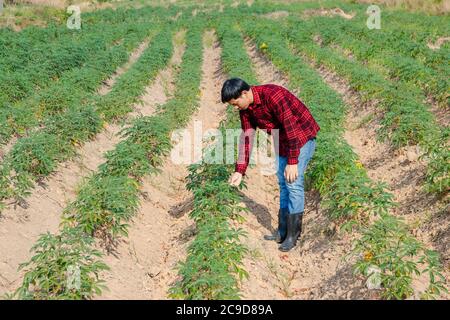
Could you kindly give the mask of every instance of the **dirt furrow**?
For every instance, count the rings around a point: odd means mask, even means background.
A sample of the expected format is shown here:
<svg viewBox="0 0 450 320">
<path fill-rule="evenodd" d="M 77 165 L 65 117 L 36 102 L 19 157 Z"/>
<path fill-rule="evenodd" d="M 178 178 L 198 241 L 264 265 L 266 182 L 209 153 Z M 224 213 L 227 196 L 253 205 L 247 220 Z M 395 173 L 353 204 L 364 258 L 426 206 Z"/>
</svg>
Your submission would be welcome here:
<svg viewBox="0 0 450 320">
<path fill-rule="evenodd" d="M 244 202 L 251 211 L 246 217 L 246 222 L 242 226 L 248 234 L 247 244 L 251 252 L 245 260 L 245 267 L 249 272 L 250 278 L 242 283 L 241 293 L 244 299 L 328 299 L 361 298 L 367 297 L 368 293 L 364 286 L 362 279 L 357 279 L 352 275 L 351 262 L 343 259 L 352 244 L 349 236 L 340 236 L 335 233 L 334 225 L 326 216 L 320 206 L 320 198 L 318 194 L 312 191 L 305 194 L 305 201 L 304 226 L 301 238 L 296 248 L 287 253 L 279 252 L 277 243 L 263 240 L 264 234 L 272 233 L 277 226 L 277 216 L 279 205 L 279 189 L 276 175 L 263 176 L 258 164 L 255 168 L 249 168 L 247 175 L 248 190 L 244 190 Z M 260 54 L 252 42 L 246 38 L 247 51 L 253 63 L 258 80 L 262 83 L 273 83 L 287 87 L 288 79 L 275 68 L 270 61 Z M 299 92 L 291 90 L 299 96 Z"/>
<path fill-rule="evenodd" d="M 104 153 L 112 149 L 120 140 L 118 134 L 123 127 L 115 124 L 108 124 L 102 132 L 81 147 L 76 158 L 70 161 L 60 164 L 51 176 L 35 187 L 31 195 L 26 199 L 26 203 L 21 206 L 11 206 L 3 211 L 0 226 L 0 295 L 9 292 L 18 286 L 22 276 L 17 270 L 18 264 L 30 260 L 29 251 L 40 235 L 46 232 L 57 232 L 62 212 L 68 203 L 75 199 L 77 188 L 90 173 L 95 171 L 100 164 L 104 162 Z M 133 53 L 130 57 L 127 68 L 138 59 L 145 46 L 141 45 L 137 50 L 140 54 Z M 182 49 L 178 46 L 171 61 L 171 65 L 179 63 Z M 153 100 L 149 93 L 153 90 L 147 90 L 143 100 Z M 150 108 L 144 112 L 150 115 L 154 109 Z M 136 109 L 143 110 L 141 105 L 135 105 Z M 103 89 L 102 92 L 106 93 L 108 89 Z"/>
<path fill-rule="evenodd" d="M 0 161 L 3 161 L 4 158 L 7 153 L 9 153 L 15 143 L 17 142 L 18 138 L 17 136 L 12 136 L 6 144 L 0 146 Z"/>
<path fill-rule="evenodd" d="M 435 249 L 442 254 L 444 265 L 449 266 L 449 258 L 448 241 L 450 237 L 450 224 L 445 218 L 448 213 L 448 205 L 434 196 L 423 191 L 423 187 L 427 163 L 419 158 L 421 151 L 418 146 L 405 147 L 395 150 L 387 143 L 377 142 L 377 131 L 380 127 L 381 113 L 377 106 L 377 101 L 362 102 L 361 97 L 351 88 L 346 80 L 341 78 L 335 73 L 322 66 L 317 69 L 325 83 L 341 95 L 342 99 L 349 108 L 346 118 L 344 137 L 355 152 L 372 180 L 386 183 L 389 191 L 394 195 L 394 200 L 400 205 L 391 211 L 394 215 L 402 217 L 413 229 L 413 234 L 429 248 Z M 303 56 L 301 57 L 307 61 L 313 66 L 310 60 Z M 424 283 L 415 289 L 424 289 Z M 449 280 L 448 266 L 445 275 Z"/>
<path fill-rule="evenodd" d="M 180 261 L 184 261 L 186 257 L 186 250 L 195 233 L 195 225 L 188 215 L 192 207 L 192 195 L 185 188 L 185 178 L 188 173 L 186 164 L 175 164 L 170 157 L 166 158 L 160 174 L 145 178 L 143 186 L 144 195 L 141 199 L 141 208 L 129 230 L 129 235 L 126 239 L 122 239 L 115 254 L 106 257 L 105 261 L 112 269 L 103 276 L 109 289 L 98 299 L 167 299 L 168 289 L 177 277 L 176 265 Z M 200 108 L 193 117 L 186 129 L 192 136 L 194 128 L 201 124 L 203 132 L 208 129 L 218 127 L 220 120 L 224 113 L 225 107 L 220 101 L 220 89 L 224 80 L 219 71 L 220 63 L 220 48 L 213 31 L 207 31 L 204 36 L 203 41 L 204 45 L 203 54 Z"/>
<path fill-rule="evenodd" d="M 111 91 L 117 79 L 129 69 L 134 63 L 142 54 L 148 46 L 150 39 L 148 38 L 142 42 L 131 54 L 129 58 L 128 62 L 118 68 L 111 77 L 104 81 L 102 86 L 97 91 L 99 95 L 105 95 Z"/>
</svg>

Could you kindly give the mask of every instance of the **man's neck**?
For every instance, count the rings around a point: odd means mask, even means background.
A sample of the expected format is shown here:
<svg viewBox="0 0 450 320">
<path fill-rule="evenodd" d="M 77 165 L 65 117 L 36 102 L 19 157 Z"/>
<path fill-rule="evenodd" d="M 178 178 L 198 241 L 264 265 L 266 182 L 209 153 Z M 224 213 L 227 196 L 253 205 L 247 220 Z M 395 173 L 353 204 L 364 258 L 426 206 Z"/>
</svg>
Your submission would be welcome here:
<svg viewBox="0 0 450 320">
<path fill-rule="evenodd" d="M 250 94 L 250 104 L 253 104 L 254 102 L 254 97 L 252 89 L 250 88 L 249 92 Z"/>
</svg>

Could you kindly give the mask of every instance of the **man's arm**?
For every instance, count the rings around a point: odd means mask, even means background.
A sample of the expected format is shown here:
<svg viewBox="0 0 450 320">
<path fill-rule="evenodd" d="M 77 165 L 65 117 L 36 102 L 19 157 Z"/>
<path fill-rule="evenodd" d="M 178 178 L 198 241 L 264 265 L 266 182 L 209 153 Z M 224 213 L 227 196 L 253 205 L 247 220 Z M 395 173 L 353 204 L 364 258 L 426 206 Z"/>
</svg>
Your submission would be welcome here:
<svg viewBox="0 0 450 320">
<path fill-rule="evenodd" d="M 248 112 L 244 110 L 239 112 L 241 123 L 242 130 L 239 141 L 238 158 L 235 167 L 235 171 L 245 175 L 246 170 L 248 166 L 254 139 L 256 127 L 250 120 Z"/>
</svg>

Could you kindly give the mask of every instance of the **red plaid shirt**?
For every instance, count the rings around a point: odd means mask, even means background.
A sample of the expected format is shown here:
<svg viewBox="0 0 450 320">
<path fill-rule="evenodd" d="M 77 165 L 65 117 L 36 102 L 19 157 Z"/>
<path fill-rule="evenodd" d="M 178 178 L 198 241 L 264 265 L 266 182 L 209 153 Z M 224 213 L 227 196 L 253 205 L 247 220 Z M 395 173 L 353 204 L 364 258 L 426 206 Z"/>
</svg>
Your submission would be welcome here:
<svg viewBox="0 0 450 320">
<path fill-rule="evenodd" d="M 264 84 L 266 85 L 251 86 L 254 102 L 245 110 L 239 110 L 242 130 L 239 146 L 239 156 L 234 170 L 244 175 L 248 165 L 256 128 L 265 129 L 271 135 L 271 129 L 279 129 L 279 156 L 288 157 L 287 164 L 297 164 L 300 152 L 300 148 L 310 139 L 315 137 L 320 128 L 308 109 L 298 98 L 285 88 L 274 84 Z M 275 141 L 275 150 L 277 150 L 277 141 Z"/>
</svg>

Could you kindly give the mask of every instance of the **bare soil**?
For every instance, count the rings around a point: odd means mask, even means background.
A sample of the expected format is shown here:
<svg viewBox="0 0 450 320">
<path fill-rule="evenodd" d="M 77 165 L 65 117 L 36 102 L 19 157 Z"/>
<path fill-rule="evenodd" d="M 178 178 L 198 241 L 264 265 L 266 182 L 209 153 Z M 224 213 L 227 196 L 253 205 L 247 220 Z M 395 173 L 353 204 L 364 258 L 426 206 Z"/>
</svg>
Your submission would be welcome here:
<svg viewBox="0 0 450 320">
<path fill-rule="evenodd" d="M 121 241 L 114 255 L 107 256 L 105 262 L 111 267 L 110 271 L 103 273 L 109 290 L 104 292 L 98 299 L 167 299 L 169 288 L 177 278 L 177 263 L 186 259 L 188 245 L 195 235 L 195 224 L 189 217 L 189 213 L 192 209 L 192 195 L 185 188 L 185 179 L 188 173 L 186 164 L 175 164 L 168 156 L 164 162 L 159 175 L 147 177 L 144 181 L 140 210 L 129 229 L 129 237 Z M 220 48 L 213 32 L 209 31 L 204 35 L 204 49 L 203 56 L 200 107 L 186 128 L 192 135 L 196 121 L 201 121 L 203 131 L 213 128 L 218 128 L 220 121 L 224 116 L 225 106 L 220 101 L 220 90 L 224 79 L 220 71 Z"/>
<path fill-rule="evenodd" d="M 312 191 L 305 193 L 306 203 L 303 223 L 304 229 L 297 247 L 287 253 L 279 252 L 277 243 L 263 240 L 264 234 L 271 234 L 277 227 L 277 216 L 279 205 L 279 189 L 276 175 L 265 176 L 261 174 L 261 168 L 257 166 L 248 170 L 247 175 L 248 189 L 243 192 L 244 202 L 251 212 L 246 218 L 246 222 L 241 226 L 248 234 L 246 241 L 251 253 L 245 260 L 245 268 L 249 271 L 250 277 L 242 283 L 242 293 L 244 299 L 360 299 L 375 297 L 377 293 L 366 291 L 363 278 L 355 278 L 352 273 L 351 260 L 344 257 L 349 251 L 351 246 L 351 237 L 336 234 L 335 226 L 327 217 L 320 205 L 320 196 Z M 258 80 L 262 83 L 273 83 L 287 87 L 288 81 L 287 77 L 277 71 L 270 61 L 260 54 L 250 40 L 246 39 L 247 52 L 251 58 Z M 297 90 L 291 90 L 298 95 L 302 95 Z"/>
<path fill-rule="evenodd" d="M 427 45 L 430 49 L 435 50 L 436 50 L 440 49 L 443 44 L 448 41 L 450 41 L 450 37 L 439 37 L 436 41 L 435 43 L 430 43 L 432 42 L 427 43 Z"/>
<path fill-rule="evenodd" d="M 353 13 L 348 13 L 344 12 L 341 8 L 337 7 L 338 8 L 326 9 L 323 8 L 319 9 L 309 9 L 302 11 L 302 17 L 307 18 L 315 16 L 326 16 L 331 17 L 336 15 L 340 16 L 345 19 L 349 20 L 353 18 L 356 14 L 357 13 L 351 12 Z"/>
<path fill-rule="evenodd" d="M 377 107 L 377 101 L 370 101 L 363 103 L 358 93 L 351 89 L 347 81 L 322 65 L 317 70 L 327 84 L 340 94 L 348 109 L 346 120 L 344 137 L 354 150 L 372 180 L 386 183 L 389 192 L 394 195 L 394 201 L 399 204 L 390 213 L 403 218 L 412 229 L 412 233 L 429 248 L 436 250 L 441 254 L 444 270 L 444 274 L 448 281 L 450 275 L 448 271 L 449 259 L 448 241 L 450 236 L 450 221 L 445 221 L 444 216 L 449 213 L 448 204 L 443 200 L 426 193 L 423 189 L 427 162 L 418 158 L 422 153 L 418 146 L 411 146 L 394 150 L 388 142 L 378 142 L 376 132 L 380 127 L 380 121 L 383 115 Z M 426 279 L 422 277 L 416 284 L 416 298 L 419 298 L 419 290 L 423 290 Z M 302 58 L 309 62 L 312 67 L 312 62 L 303 54 Z"/>
<path fill-rule="evenodd" d="M 335 224 L 329 219 L 321 205 L 320 195 L 314 191 L 307 191 L 302 235 L 296 248 L 287 253 L 279 251 L 277 242 L 263 240 L 263 235 L 275 232 L 279 205 L 279 189 L 276 176 L 268 173 L 260 164 L 248 169 L 246 178 L 248 189 L 242 191 L 243 203 L 251 211 L 244 214 L 245 222 L 236 226 L 243 228 L 248 236 L 241 239 L 251 251 L 244 259 L 244 267 L 249 273 L 249 278 L 239 283 L 243 299 L 376 299 L 381 296 L 379 290 L 367 290 L 364 277 L 353 275 L 354 258 L 347 255 L 356 236 L 339 233 Z M 186 259 L 188 247 L 196 233 L 195 223 L 189 218 L 193 200 L 192 195 L 185 187 L 188 164 L 176 164 L 167 156 L 159 174 L 144 178 L 139 211 L 129 227 L 129 237 L 120 239 L 114 250 L 106 255 L 105 262 L 112 269 L 101 274 L 108 289 L 95 299 L 167 299 L 169 288 L 178 279 L 177 264 Z M 375 100 L 364 103 L 345 81 L 323 66 L 318 69 L 305 55 L 299 55 L 317 70 L 327 84 L 341 95 L 348 108 L 344 137 L 358 155 L 372 180 L 385 182 L 399 204 L 392 213 L 405 219 L 412 227 L 414 235 L 428 246 L 440 252 L 446 267 L 445 276 L 449 279 L 449 237 L 448 206 L 438 199 L 434 199 L 422 191 L 426 163 L 419 159 L 421 150 L 414 146 L 393 151 L 387 143 L 381 143 L 376 140 L 376 132 L 381 117 Z M 77 186 L 104 161 L 103 155 L 121 141 L 118 135 L 122 125 L 109 125 L 92 141 L 81 146 L 78 158 L 60 165 L 54 174 L 36 188 L 23 206 L 12 206 L 3 212 L 0 223 L 0 295 L 17 288 L 23 275 L 17 272 L 17 265 L 30 259 L 30 249 L 41 233 L 57 232 L 62 211 L 69 202 L 75 199 Z M 203 131 L 218 127 L 225 114 L 225 105 L 220 102 L 220 90 L 226 78 L 221 72 L 220 47 L 214 31 L 207 31 L 204 36 L 204 41 L 200 106 L 185 129 L 192 134 L 200 120 Z M 158 105 L 168 102 L 175 89 L 174 80 L 185 49 L 184 32 L 179 32 L 174 39 L 174 53 L 170 62 L 147 87 L 140 103 L 134 105 L 130 118 L 156 114 Z M 260 83 L 272 83 L 284 86 L 301 98 L 301 90 L 289 88 L 289 79 L 261 54 L 251 40 L 246 37 L 245 46 Z M 124 66 L 99 90 L 99 94 L 106 94 L 114 85 L 115 79 L 136 61 L 146 46 L 145 41 L 130 57 L 130 62 Z M 426 279 L 415 279 L 416 291 L 422 290 Z"/>
<path fill-rule="evenodd" d="M 76 198 L 77 189 L 90 174 L 95 171 L 100 164 L 104 162 L 104 153 L 113 149 L 121 139 L 118 134 L 123 126 L 116 124 L 107 124 L 102 132 L 97 135 L 94 139 L 81 146 L 76 157 L 69 161 L 60 164 L 52 175 L 38 184 L 32 191 L 31 195 L 22 203 L 10 206 L 2 211 L 0 223 L 0 250 L 2 254 L 0 258 L 0 295 L 10 292 L 19 286 L 23 275 L 17 268 L 19 264 L 28 261 L 31 257 L 30 250 L 41 234 L 48 232 L 54 233 L 58 231 L 61 215 L 66 205 Z M 117 70 L 114 76 L 99 89 L 99 94 L 106 94 L 111 90 L 116 78 L 128 70 L 131 65 L 136 62 L 148 44 L 147 39 L 131 54 L 128 62 Z"/>
</svg>

